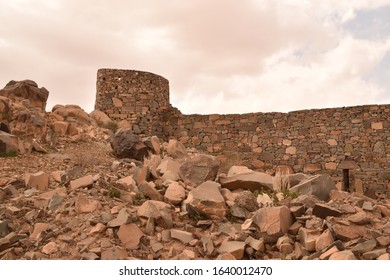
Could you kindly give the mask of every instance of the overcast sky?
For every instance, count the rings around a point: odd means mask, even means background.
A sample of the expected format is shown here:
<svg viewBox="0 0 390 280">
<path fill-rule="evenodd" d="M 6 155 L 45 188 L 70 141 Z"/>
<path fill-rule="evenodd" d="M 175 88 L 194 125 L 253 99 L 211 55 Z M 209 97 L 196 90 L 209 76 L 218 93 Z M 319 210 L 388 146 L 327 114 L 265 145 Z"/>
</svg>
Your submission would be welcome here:
<svg viewBox="0 0 390 280">
<path fill-rule="evenodd" d="M 93 111 L 96 88 L 96 73 L 99 68 L 135 69 L 152 72 L 163 76 L 170 81 L 171 103 L 185 114 L 270 112 L 274 111 L 285 112 L 303 109 L 347 106 L 367 104 L 390 104 L 390 0 L 177 0 L 0 0 L 0 88 L 4 87 L 8 81 L 30 79 L 49 90 L 48 111 L 56 104 L 78 104 L 88 112 Z"/>
</svg>

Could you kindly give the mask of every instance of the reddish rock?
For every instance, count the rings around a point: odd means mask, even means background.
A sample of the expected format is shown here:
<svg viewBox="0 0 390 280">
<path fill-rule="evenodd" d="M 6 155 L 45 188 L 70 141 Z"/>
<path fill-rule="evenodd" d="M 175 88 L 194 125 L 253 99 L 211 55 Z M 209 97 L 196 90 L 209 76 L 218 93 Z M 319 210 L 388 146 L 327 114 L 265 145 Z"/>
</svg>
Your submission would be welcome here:
<svg viewBox="0 0 390 280">
<path fill-rule="evenodd" d="M 122 225 L 121 225 L 117 234 L 122 243 L 127 249 L 132 250 L 137 248 L 139 244 L 139 242 L 141 238 L 144 234 L 143 233 L 136 224 L 124 224 Z"/>
<path fill-rule="evenodd" d="M 25 177 L 26 186 L 29 188 L 35 188 L 42 191 L 47 190 L 49 185 L 49 175 L 46 173 L 42 171 L 32 174 L 28 173 Z"/>
<path fill-rule="evenodd" d="M 181 142 L 174 139 L 170 139 L 167 148 L 167 154 L 173 158 L 180 158 L 187 157 L 187 151 L 183 144 Z"/>
<path fill-rule="evenodd" d="M 32 233 L 29 238 L 29 239 L 34 241 L 38 240 L 41 236 L 41 233 L 45 231 L 49 226 L 49 224 L 45 223 L 37 223 L 34 225 L 34 229 Z"/>
<path fill-rule="evenodd" d="M 197 186 L 204 182 L 209 180 L 214 181 L 217 175 L 219 168 L 219 161 L 215 157 L 207 155 L 199 154 L 186 159 L 180 167 L 179 174 L 185 183 L 190 183 Z"/>
<path fill-rule="evenodd" d="M 249 172 L 236 174 L 229 176 L 230 175 L 225 176 L 223 175 L 219 176 L 219 181 L 222 187 L 232 190 L 240 189 L 244 189 L 254 191 L 273 191 L 273 177 L 265 173 L 253 171 Z"/>
<path fill-rule="evenodd" d="M 144 196 L 157 201 L 161 201 L 163 200 L 163 196 L 157 191 L 153 182 L 148 182 L 144 181 L 138 186 L 139 190 Z"/>
<path fill-rule="evenodd" d="M 115 246 L 111 248 L 102 252 L 101 256 L 101 260 L 123 260 L 128 259 L 128 255 L 127 251 L 119 247 Z"/>
<path fill-rule="evenodd" d="M 213 219 L 218 220 L 224 218 L 226 214 L 227 209 L 226 208 L 225 201 L 219 190 L 220 186 L 218 183 L 211 181 L 206 181 L 196 188 L 189 193 L 185 203 L 187 206 L 187 211 L 192 214 L 200 216 L 204 216 Z"/>
<path fill-rule="evenodd" d="M 339 224 L 335 224 L 332 228 L 332 229 L 336 235 L 337 239 L 341 240 L 342 241 L 349 241 L 353 239 L 356 239 L 363 236 L 366 232 L 366 228 L 362 226 L 358 226 L 350 225 L 348 226 Z"/>
<path fill-rule="evenodd" d="M 186 195 L 184 187 L 182 186 L 177 182 L 171 182 L 166 190 L 164 197 L 171 203 L 175 205 L 179 204 L 184 200 Z"/>
<path fill-rule="evenodd" d="M 78 179 L 70 181 L 70 187 L 72 190 L 76 190 L 80 188 L 83 188 L 92 186 L 94 182 L 93 180 L 93 176 L 92 175 L 89 175 L 82 177 Z"/>
<path fill-rule="evenodd" d="M 342 212 L 339 210 L 329 205 L 320 203 L 318 203 L 314 206 L 313 211 L 313 215 L 314 215 L 320 218 L 324 219 L 329 216 L 331 216 L 338 217 L 342 215 Z"/>
<path fill-rule="evenodd" d="M 176 239 L 180 241 L 184 244 L 187 244 L 194 239 L 193 234 L 189 232 L 175 229 L 172 229 L 170 230 L 171 238 Z"/>
<path fill-rule="evenodd" d="M 217 251 L 219 254 L 230 253 L 235 259 L 240 260 L 243 258 L 245 250 L 245 242 L 235 241 L 225 241 L 227 242 L 223 242 L 219 248 L 218 247 Z"/>
<path fill-rule="evenodd" d="M 291 188 L 290 187 L 290 192 L 295 192 L 301 194 L 310 194 L 315 196 L 321 200 L 326 201 L 328 201 L 330 197 L 330 192 L 337 189 L 334 182 L 329 175 L 322 174 L 320 175 L 315 175 L 306 180 Z"/>
<path fill-rule="evenodd" d="M 16 136 L 0 130 L 0 155 L 4 155 L 13 153 L 17 153 L 19 150 L 19 140 Z"/>
<path fill-rule="evenodd" d="M 292 215 L 289 209 L 285 206 L 280 206 L 278 207 L 262 208 L 256 211 L 254 216 L 253 221 L 259 228 L 261 232 L 265 232 L 271 236 L 278 237 L 282 236 L 287 233 L 289 228 L 292 224 L 294 220 Z"/>
<path fill-rule="evenodd" d="M 332 254 L 329 258 L 329 260 L 356 260 L 356 258 L 352 251 L 348 250 L 344 250 L 346 251 L 339 251 Z"/>
<path fill-rule="evenodd" d="M 51 241 L 42 248 L 41 252 L 48 255 L 58 252 L 59 248 L 58 250 L 58 245 L 53 241 Z"/>
<path fill-rule="evenodd" d="M 98 201 L 97 201 L 93 199 L 88 199 L 86 195 L 81 193 L 80 193 L 77 198 L 76 200 L 75 207 L 77 213 L 89 213 L 93 212 L 97 209 L 98 205 Z"/>
<path fill-rule="evenodd" d="M 334 241 L 334 239 L 329 229 L 326 229 L 325 231 L 321 233 L 318 237 L 316 241 L 315 248 L 316 251 L 320 251 L 325 248 L 332 244 Z"/>
</svg>

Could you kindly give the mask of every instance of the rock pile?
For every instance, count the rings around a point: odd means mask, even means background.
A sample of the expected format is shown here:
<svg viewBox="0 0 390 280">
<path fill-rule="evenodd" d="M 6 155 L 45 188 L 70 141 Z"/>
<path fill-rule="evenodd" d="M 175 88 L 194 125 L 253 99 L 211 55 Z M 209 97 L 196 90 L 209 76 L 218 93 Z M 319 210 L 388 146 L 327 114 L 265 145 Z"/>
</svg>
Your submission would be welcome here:
<svg viewBox="0 0 390 280">
<path fill-rule="evenodd" d="M 175 138 L 163 143 L 156 137 L 140 139 L 124 127 L 113 134 L 110 129 L 99 128 L 98 121 L 110 122 L 98 113 L 88 114 L 75 105 L 55 106 L 51 113 L 44 113 L 38 103 L 33 102 L 45 119 L 46 135 L 51 131 L 56 141 L 42 141 L 40 148 L 47 153 L 31 150 L 18 156 L 0 159 L 0 259 L 86 259 L 90 260 L 129 259 L 318 259 L 390 259 L 390 201 L 385 197 L 373 199 L 358 193 L 349 193 L 338 190 L 328 175 L 293 174 L 282 167 L 273 175 L 252 170 L 245 166 L 233 165 L 226 174 L 221 173 L 219 162 L 215 157 L 187 149 Z M 28 137 L 12 136 L 18 120 L 11 109 L 11 122 L 4 121 L 11 130 L 0 133 L 0 149 L 6 153 L 13 149 L 20 153 L 20 144 L 14 142 L 32 143 Z M 15 106 L 24 100 L 13 101 L 9 96 L 0 100 L 0 104 Z"/>
</svg>

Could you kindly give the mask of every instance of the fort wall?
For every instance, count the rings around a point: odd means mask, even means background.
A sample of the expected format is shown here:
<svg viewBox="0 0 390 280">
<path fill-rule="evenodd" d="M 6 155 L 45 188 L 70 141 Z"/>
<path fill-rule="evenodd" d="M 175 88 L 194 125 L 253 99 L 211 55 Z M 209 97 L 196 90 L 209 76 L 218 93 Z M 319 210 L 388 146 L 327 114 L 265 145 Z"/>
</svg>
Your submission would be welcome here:
<svg viewBox="0 0 390 280">
<path fill-rule="evenodd" d="M 286 113 L 268 113 L 193 115 L 185 115 L 169 104 L 169 83 L 165 78 L 150 73 L 138 71 L 102 69 L 98 71 L 96 108 L 103 111 L 116 120 L 126 119 L 135 127 L 134 131 L 144 135 L 155 135 L 166 140 L 172 137 L 180 140 L 183 144 L 215 154 L 230 152 L 238 153 L 253 168 L 270 172 L 280 165 L 292 166 L 294 172 L 317 173 L 328 173 L 338 182 L 342 182 L 342 170 L 338 170 L 339 163 L 346 159 L 356 161 L 357 169 L 352 171 L 352 183 L 357 187 L 363 185 L 363 189 L 374 188 L 390 188 L 390 105 L 370 105 L 338 108 L 305 110 Z"/>
</svg>

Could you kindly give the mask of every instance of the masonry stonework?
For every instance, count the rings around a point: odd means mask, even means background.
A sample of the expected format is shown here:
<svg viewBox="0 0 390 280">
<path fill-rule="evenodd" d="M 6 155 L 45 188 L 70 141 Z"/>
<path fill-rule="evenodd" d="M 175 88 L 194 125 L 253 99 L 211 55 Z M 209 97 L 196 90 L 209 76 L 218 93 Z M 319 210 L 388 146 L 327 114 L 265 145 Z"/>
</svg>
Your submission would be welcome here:
<svg viewBox="0 0 390 280">
<path fill-rule="evenodd" d="M 254 168 L 262 170 L 275 170 L 278 165 L 290 165 L 295 172 L 316 173 L 329 173 L 337 183 L 342 181 L 342 171 L 337 168 L 340 162 L 347 159 L 357 162 L 357 169 L 352 171 L 353 185 L 363 184 L 364 189 L 377 188 L 390 188 L 390 105 L 370 105 L 338 108 L 305 110 L 286 113 L 268 113 L 193 115 L 185 115 L 169 104 L 169 81 L 160 76 L 145 72 L 128 70 L 102 69 L 98 71 L 96 108 L 103 111 L 115 120 L 127 119 L 137 129 L 133 130 L 143 135 L 156 135 L 165 140 L 173 137 L 179 139 L 183 144 L 215 154 L 231 151 L 238 153 L 250 161 Z"/>
</svg>

